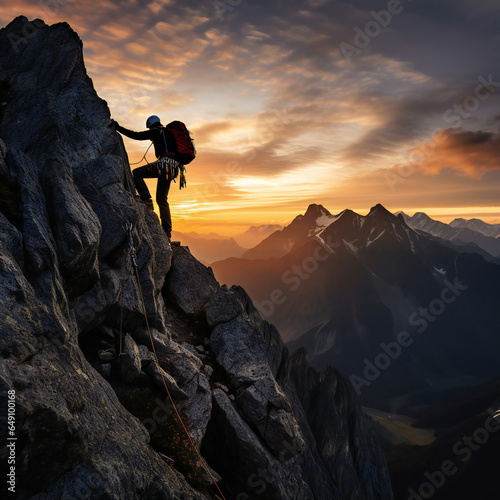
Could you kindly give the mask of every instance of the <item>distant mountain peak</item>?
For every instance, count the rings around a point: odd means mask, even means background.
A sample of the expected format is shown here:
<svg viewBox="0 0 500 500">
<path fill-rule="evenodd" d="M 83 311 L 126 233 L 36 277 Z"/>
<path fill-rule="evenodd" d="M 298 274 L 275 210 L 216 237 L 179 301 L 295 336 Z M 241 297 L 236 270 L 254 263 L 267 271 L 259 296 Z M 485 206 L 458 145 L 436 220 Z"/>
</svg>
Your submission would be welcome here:
<svg viewBox="0 0 500 500">
<path fill-rule="evenodd" d="M 326 208 L 321 205 L 315 204 L 310 204 L 304 214 L 300 214 L 295 217 L 288 227 L 294 227 L 299 224 L 301 226 L 305 224 L 312 226 L 321 226 L 325 227 L 328 220 L 332 219 L 332 222 L 334 217 Z"/>
<path fill-rule="evenodd" d="M 279 257 L 289 252 L 294 245 L 303 243 L 308 237 L 313 236 L 321 232 L 336 220 L 338 216 L 333 216 L 326 208 L 318 204 L 310 204 L 305 213 L 296 216 L 290 224 L 282 229 L 275 231 L 253 248 L 249 250 L 244 254 L 244 258 L 254 259 L 258 258 Z"/>
<path fill-rule="evenodd" d="M 336 216 L 338 221 L 353 218 L 362 217 L 351 209 L 345 209 Z"/>
<path fill-rule="evenodd" d="M 489 237 L 498 238 L 500 235 L 500 224 L 493 224 L 487 223 L 481 220 L 476 218 L 469 219 L 459 218 L 455 218 L 449 225 L 456 228 L 466 228 L 480 233 L 485 236 Z"/>
<path fill-rule="evenodd" d="M 377 204 L 373 207 L 370 210 L 368 217 L 375 215 L 378 215 L 389 216 L 392 218 L 396 216 L 386 209 L 381 203 Z"/>
<path fill-rule="evenodd" d="M 412 224 L 421 223 L 419 224 L 425 223 L 429 223 L 436 222 L 440 223 L 439 221 L 434 221 L 430 216 L 423 212 L 417 212 L 411 217 L 406 216 L 405 219 L 407 223 L 409 219 L 410 220 L 414 223 Z"/>
<path fill-rule="evenodd" d="M 385 245 L 402 245 L 414 254 L 417 242 L 418 235 L 410 229 L 401 213 L 397 216 L 390 212 L 381 204 L 374 205 L 367 215 L 361 215 L 349 209 L 344 210 L 331 225 L 320 234 L 321 238 L 340 245 L 345 245 L 351 253 L 356 254 L 370 247 L 370 252 L 374 248 L 381 248 Z"/>
<path fill-rule="evenodd" d="M 496 257 L 500 255 L 500 226 L 485 223 L 479 219 L 474 220 L 456 219 L 449 224 L 431 218 L 423 212 L 417 212 L 413 216 L 406 219 L 407 224 L 414 229 L 425 232 L 442 239 L 457 243 L 462 246 L 473 243 L 492 256 Z"/>
<path fill-rule="evenodd" d="M 318 217 L 324 215 L 332 216 L 330 215 L 332 215 L 326 208 L 321 205 L 315 204 L 310 204 L 306 211 L 305 215 L 303 216 L 307 218 L 312 217 Z"/>
<path fill-rule="evenodd" d="M 235 236 L 236 242 L 241 246 L 247 248 L 252 248 L 260 243 L 264 239 L 276 231 L 280 231 L 284 228 L 280 225 L 274 224 L 264 224 L 262 225 L 253 225 L 244 232 Z"/>
</svg>

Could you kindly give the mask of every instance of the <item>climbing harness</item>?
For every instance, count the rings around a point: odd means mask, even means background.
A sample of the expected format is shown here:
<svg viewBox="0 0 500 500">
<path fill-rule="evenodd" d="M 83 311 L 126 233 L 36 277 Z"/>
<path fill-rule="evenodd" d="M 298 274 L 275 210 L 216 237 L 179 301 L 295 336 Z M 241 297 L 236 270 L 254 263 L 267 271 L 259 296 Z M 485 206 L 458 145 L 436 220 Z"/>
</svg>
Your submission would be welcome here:
<svg viewBox="0 0 500 500">
<path fill-rule="evenodd" d="M 174 182 L 180 171 L 182 166 L 181 164 L 172 158 L 167 156 L 161 156 L 157 161 L 151 164 L 150 163 L 151 167 L 157 169 L 158 177 L 164 180 L 174 180 Z"/>
<path fill-rule="evenodd" d="M 226 500 L 211 471 L 195 445 L 179 412 L 176 406 L 166 383 L 158 358 L 154 344 L 153 336 L 150 328 L 139 275 L 136 257 L 136 250 L 133 241 L 133 237 L 132 233 L 133 229 L 133 224 L 129 222 L 124 227 L 128 233 L 129 247 L 129 253 L 131 257 L 131 262 L 134 269 L 140 298 L 151 345 L 153 352 L 156 365 L 162 379 L 164 387 L 177 417 L 192 447 L 206 471 L 207 471 L 223 500 Z M 167 465 L 171 466 L 171 464 L 166 460 Z"/>
</svg>

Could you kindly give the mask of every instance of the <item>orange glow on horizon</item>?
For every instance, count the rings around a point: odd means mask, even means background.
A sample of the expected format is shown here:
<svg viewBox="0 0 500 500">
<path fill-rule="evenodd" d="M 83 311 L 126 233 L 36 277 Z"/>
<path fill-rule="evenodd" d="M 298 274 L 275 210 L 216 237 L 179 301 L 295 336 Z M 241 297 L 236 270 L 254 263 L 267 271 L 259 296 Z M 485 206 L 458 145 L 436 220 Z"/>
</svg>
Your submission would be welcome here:
<svg viewBox="0 0 500 500">
<path fill-rule="evenodd" d="M 285 226 L 291 223 L 296 216 L 305 213 L 307 206 L 295 211 L 281 212 L 277 214 L 273 212 L 255 214 L 244 212 L 240 214 L 224 211 L 211 217 L 179 217 L 175 215 L 175 203 L 171 205 L 174 230 L 180 232 L 189 232 L 193 231 L 202 234 L 214 232 L 227 237 L 231 237 L 240 234 L 252 226 L 271 224 Z M 454 207 L 445 209 L 432 207 L 425 208 L 404 208 L 390 211 L 395 212 L 402 211 L 411 217 L 417 212 L 424 212 L 431 218 L 445 223 L 449 223 L 457 218 L 471 219 L 478 218 L 489 224 L 500 224 L 500 212 L 498 207 L 467 207 L 467 211 L 460 207 Z M 358 209 L 351 209 L 355 212 L 365 216 L 371 208 Z M 331 207 L 325 206 L 331 213 L 335 214 L 343 210 L 330 210 Z"/>
</svg>

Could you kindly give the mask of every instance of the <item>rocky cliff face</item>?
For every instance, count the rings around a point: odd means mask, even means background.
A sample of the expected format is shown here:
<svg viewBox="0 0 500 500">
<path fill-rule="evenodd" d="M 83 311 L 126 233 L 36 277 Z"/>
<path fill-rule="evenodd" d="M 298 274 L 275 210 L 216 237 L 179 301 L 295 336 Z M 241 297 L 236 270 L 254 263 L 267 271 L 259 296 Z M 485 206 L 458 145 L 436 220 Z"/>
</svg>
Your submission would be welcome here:
<svg viewBox="0 0 500 500">
<path fill-rule="evenodd" d="M 22 16 L 0 31 L 0 176 L 1 196 L 0 227 L 0 353 L 1 415 L 5 423 L 7 391 L 15 391 L 15 489 L 18 499 L 173 499 L 216 498 L 215 480 L 227 499 L 391 499 L 392 495 L 385 463 L 351 388 L 338 373 L 330 369 L 322 376 L 310 369 L 302 352 L 290 357 L 276 329 L 261 318 L 243 289 L 220 287 L 210 270 L 197 261 L 184 246 L 172 251 L 155 215 L 135 201 L 127 158 L 119 137 L 108 126 L 110 115 L 106 103 L 97 96 L 84 68 L 81 39 L 65 23 L 47 27 L 41 20 L 30 23 Z M 166 384 L 192 440 L 208 464 L 205 468 L 188 440 L 165 389 Z M 6 431 L 2 429 L 2 464 L 6 464 Z M 136 250 L 137 274 L 132 264 L 131 247 Z M 165 454 L 176 460 L 174 466 L 167 464 Z"/>
</svg>

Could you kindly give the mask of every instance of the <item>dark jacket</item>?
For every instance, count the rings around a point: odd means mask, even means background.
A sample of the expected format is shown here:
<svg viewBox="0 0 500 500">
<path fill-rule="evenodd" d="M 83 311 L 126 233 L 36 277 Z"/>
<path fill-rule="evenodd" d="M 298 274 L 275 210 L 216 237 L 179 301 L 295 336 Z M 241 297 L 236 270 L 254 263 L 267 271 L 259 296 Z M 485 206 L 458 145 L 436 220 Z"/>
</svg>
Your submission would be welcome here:
<svg viewBox="0 0 500 500">
<path fill-rule="evenodd" d="M 154 145 L 156 158 L 158 158 L 166 153 L 171 153 L 168 155 L 179 161 L 176 156 L 178 152 L 177 145 L 175 138 L 171 132 L 162 127 L 156 127 L 143 131 L 138 132 L 127 129 L 117 124 L 116 130 L 129 138 L 136 140 L 151 140 Z"/>
</svg>

